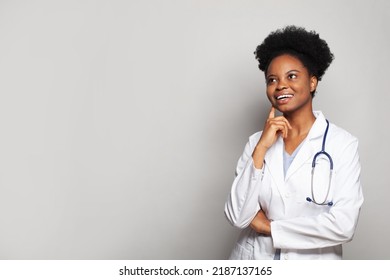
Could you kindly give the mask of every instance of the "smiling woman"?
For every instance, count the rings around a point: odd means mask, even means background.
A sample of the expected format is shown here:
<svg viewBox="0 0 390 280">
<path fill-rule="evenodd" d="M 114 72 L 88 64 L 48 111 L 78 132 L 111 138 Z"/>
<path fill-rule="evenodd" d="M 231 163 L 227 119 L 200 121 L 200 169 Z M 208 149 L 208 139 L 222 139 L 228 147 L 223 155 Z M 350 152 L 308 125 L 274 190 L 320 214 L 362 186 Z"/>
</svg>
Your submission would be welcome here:
<svg viewBox="0 0 390 280">
<path fill-rule="evenodd" d="M 312 92 L 315 92 L 318 80 L 317 77 L 309 73 L 306 67 L 302 64 L 300 60 L 291 55 L 285 54 L 274 58 L 268 67 L 266 81 L 267 79 L 267 95 L 272 105 L 280 111 L 286 113 L 295 111 L 299 108 L 307 107 L 306 109 L 312 116 Z M 311 121 L 315 121 L 313 117 Z"/>
<path fill-rule="evenodd" d="M 230 257 L 235 259 L 342 259 L 342 244 L 352 240 L 357 224 L 363 198 L 360 180 L 360 165 L 358 151 L 358 140 L 346 131 L 327 121 L 321 111 L 314 111 L 312 102 L 318 83 L 334 58 L 327 44 L 317 33 L 293 26 L 289 26 L 283 29 L 272 32 L 256 50 L 256 57 L 259 62 L 259 68 L 265 73 L 266 83 L 266 93 L 271 105 L 269 115 L 262 131 L 251 136 L 237 165 L 236 174 L 229 197 L 225 205 L 225 213 L 231 224 L 243 230 Z M 275 116 L 275 110 L 281 111 L 282 116 Z"/>
</svg>

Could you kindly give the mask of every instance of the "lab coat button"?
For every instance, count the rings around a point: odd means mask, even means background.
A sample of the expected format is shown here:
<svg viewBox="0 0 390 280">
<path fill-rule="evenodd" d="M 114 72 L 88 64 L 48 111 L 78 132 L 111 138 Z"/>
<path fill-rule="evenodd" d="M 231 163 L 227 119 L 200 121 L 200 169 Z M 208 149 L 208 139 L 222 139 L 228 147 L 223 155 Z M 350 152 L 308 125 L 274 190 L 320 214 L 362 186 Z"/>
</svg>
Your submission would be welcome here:
<svg viewBox="0 0 390 280">
<path fill-rule="evenodd" d="M 284 256 L 285 261 L 286 260 L 288 260 L 288 255 L 286 253 Z"/>
<path fill-rule="evenodd" d="M 289 198 L 291 195 L 291 193 L 287 192 L 285 195 L 286 198 Z"/>
</svg>

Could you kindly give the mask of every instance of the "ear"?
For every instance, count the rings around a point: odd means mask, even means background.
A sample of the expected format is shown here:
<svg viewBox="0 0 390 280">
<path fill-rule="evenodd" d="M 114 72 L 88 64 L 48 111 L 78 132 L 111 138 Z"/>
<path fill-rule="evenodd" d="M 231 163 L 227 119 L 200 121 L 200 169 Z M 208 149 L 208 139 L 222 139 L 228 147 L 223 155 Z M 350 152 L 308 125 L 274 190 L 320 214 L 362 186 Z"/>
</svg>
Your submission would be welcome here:
<svg viewBox="0 0 390 280">
<path fill-rule="evenodd" d="M 318 84 L 318 79 L 317 77 L 313 75 L 312 77 L 311 75 L 310 82 L 310 91 L 311 93 L 315 92 Z"/>
</svg>

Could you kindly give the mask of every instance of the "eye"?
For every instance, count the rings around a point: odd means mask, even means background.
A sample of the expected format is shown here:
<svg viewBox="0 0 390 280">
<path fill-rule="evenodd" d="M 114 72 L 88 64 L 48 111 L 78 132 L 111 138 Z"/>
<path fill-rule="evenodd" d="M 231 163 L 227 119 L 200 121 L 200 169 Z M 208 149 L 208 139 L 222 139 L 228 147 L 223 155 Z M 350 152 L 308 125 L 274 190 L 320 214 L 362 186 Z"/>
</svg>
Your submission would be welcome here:
<svg viewBox="0 0 390 280">
<path fill-rule="evenodd" d="M 295 74 L 289 74 L 288 77 L 290 79 L 296 79 L 297 77 L 297 75 Z"/>
<path fill-rule="evenodd" d="M 276 78 L 271 77 L 267 79 L 267 85 L 271 84 L 275 82 L 276 82 Z"/>
</svg>

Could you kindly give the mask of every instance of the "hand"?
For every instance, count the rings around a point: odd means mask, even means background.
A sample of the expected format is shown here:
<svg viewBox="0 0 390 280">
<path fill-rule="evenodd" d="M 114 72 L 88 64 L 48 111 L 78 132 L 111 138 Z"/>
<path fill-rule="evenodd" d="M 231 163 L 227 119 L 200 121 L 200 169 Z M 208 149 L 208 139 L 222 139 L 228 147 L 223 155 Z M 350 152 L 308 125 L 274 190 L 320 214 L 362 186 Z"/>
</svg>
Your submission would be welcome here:
<svg viewBox="0 0 390 280">
<path fill-rule="evenodd" d="M 263 211 L 261 210 L 260 210 L 252 221 L 250 225 L 252 229 L 256 231 L 258 233 L 267 235 L 271 235 L 271 229 L 270 222 Z"/>
<path fill-rule="evenodd" d="M 282 116 L 275 117 L 275 108 L 271 107 L 268 118 L 266 122 L 261 136 L 253 152 L 252 156 L 255 168 L 260 169 L 263 167 L 264 158 L 267 151 L 276 141 L 280 133 L 284 139 L 288 136 L 288 130 L 292 128 L 290 124 L 286 118 Z"/>
<path fill-rule="evenodd" d="M 257 145 L 261 146 L 267 150 L 275 143 L 280 134 L 283 138 L 287 138 L 289 129 L 291 129 L 292 128 L 290 124 L 287 119 L 283 116 L 281 116 L 275 117 L 275 107 L 272 106 L 267 120 L 264 127 L 263 132 L 259 141 Z"/>
</svg>

